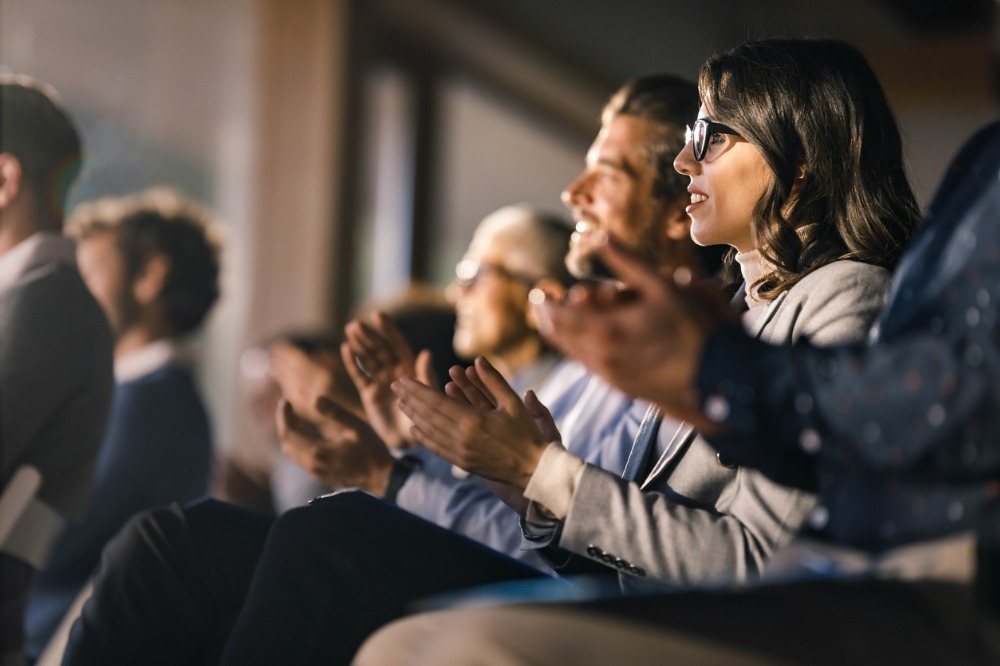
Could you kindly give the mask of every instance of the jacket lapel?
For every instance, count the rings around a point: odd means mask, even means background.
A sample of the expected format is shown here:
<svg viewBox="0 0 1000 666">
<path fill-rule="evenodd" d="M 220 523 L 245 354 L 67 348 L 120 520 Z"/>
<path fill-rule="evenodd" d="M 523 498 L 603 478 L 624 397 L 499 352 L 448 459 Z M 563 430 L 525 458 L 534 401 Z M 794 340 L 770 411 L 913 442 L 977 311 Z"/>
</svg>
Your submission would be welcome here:
<svg viewBox="0 0 1000 666">
<path fill-rule="evenodd" d="M 694 427 L 686 422 L 681 422 L 677 426 L 671 439 L 663 453 L 657 461 L 652 470 L 641 484 L 643 490 L 658 477 L 670 468 L 672 464 L 680 457 L 694 439 L 695 435 Z M 660 436 L 665 436 L 665 424 L 661 423 Z"/>
</svg>

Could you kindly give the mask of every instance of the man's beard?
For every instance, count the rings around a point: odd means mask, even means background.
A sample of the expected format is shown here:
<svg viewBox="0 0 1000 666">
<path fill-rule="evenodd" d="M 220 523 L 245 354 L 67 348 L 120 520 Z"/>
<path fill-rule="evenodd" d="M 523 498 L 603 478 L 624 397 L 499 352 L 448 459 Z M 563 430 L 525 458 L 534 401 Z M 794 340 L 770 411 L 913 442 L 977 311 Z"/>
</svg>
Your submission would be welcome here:
<svg viewBox="0 0 1000 666">
<path fill-rule="evenodd" d="M 658 228 L 652 224 L 648 224 L 638 231 L 636 240 L 623 244 L 626 249 L 636 254 L 645 262 L 657 268 L 663 261 L 667 249 L 664 245 L 665 234 L 658 233 Z M 597 253 L 591 253 L 586 255 L 571 255 L 567 257 L 566 266 L 572 276 L 579 280 L 598 282 L 618 282 L 619 278 L 611 270 Z"/>
</svg>

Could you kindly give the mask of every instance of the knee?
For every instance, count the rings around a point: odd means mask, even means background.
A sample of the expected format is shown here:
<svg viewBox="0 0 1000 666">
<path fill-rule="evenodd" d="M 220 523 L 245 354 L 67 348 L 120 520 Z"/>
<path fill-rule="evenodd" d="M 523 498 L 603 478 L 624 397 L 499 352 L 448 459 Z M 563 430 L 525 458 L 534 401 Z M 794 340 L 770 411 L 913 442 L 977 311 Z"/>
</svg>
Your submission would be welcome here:
<svg viewBox="0 0 1000 666">
<path fill-rule="evenodd" d="M 139 553 L 149 549 L 158 550 L 165 546 L 183 541 L 182 534 L 187 531 L 187 523 L 181 506 L 171 505 L 141 511 L 133 516 L 109 542 L 104 549 L 103 558 L 112 560 L 124 558 L 132 559 Z"/>
<path fill-rule="evenodd" d="M 282 514 L 275 523 L 274 530 L 284 534 L 284 538 L 295 538 L 296 535 L 341 532 L 345 530 L 355 531 L 364 525 L 377 525 L 382 524 L 391 511 L 400 511 L 381 500 L 361 491 L 347 491 L 326 497 L 322 501 L 290 510 Z"/>
</svg>

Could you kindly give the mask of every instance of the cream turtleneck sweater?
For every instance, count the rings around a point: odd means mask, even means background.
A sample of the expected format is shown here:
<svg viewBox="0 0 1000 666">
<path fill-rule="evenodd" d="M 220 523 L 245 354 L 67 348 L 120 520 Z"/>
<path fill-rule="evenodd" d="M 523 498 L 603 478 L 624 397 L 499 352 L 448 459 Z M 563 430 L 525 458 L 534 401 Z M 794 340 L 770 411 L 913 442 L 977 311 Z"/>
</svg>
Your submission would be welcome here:
<svg viewBox="0 0 1000 666">
<path fill-rule="evenodd" d="M 746 285 L 746 293 L 745 300 L 749 310 L 743 314 L 743 322 L 746 329 L 751 329 L 756 321 L 766 313 L 770 301 L 760 298 L 756 290 L 751 288 L 753 284 L 771 270 L 771 264 L 765 260 L 758 250 L 756 249 L 743 253 L 737 253 L 734 257 L 740 267 L 741 273 Z"/>
</svg>

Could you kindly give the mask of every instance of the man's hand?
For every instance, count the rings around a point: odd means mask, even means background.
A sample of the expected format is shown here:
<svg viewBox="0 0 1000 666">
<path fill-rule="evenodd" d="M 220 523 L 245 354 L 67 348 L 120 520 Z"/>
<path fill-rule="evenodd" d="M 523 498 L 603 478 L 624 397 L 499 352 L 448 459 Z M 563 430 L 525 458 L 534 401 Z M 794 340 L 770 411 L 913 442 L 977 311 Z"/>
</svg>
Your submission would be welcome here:
<svg viewBox="0 0 1000 666">
<path fill-rule="evenodd" d="M 673 280 L 665 279 L 635 256 L 606 238 L 597 240 L 599 256 L 625 285 L 574 286 L 563 303 L 536 291 L 531 294 L 543 334 L 566 354 L 582 362 L 594 372 L 624 392 L 656 402 L 665 412 L 711 431 L 713 424 L 702 414 L 695 378 L 707 338 L 717 328 L 735 317 L 719 288 L 699 282 L 688 268 L 681 266 L 673 270 Z"/>
<path fill-rule="evenodd" d="M 412 349 L 389 316 L 381 312 L 374 312 L 372 326 L 359 320 L 352 320 L 344 329 L 348 340 L 341 347 L 342 360 L 359 394 L 370 424 L 387 445 L 394 448 L 410 448 L 414 445 L 410 433 L 412 424 L 406 416 L 399 411 L 391 386 L 392 382 L 404 376 L 415 376 L 431 386 L 435 383 L 431 368 L 431 356 L 429 350 L 423 350 L 415 357 Z"/>
<path fill-rule="evenodd" d="M 365 421 L 349 410 L 326 398 L 319 398 L 315 406 L 316 418 L 309 420 L 302 419 L 287 400 L 282 400 L 278 406 L 276 420 L 282 451 L 295 463 L 323 482 L 336 488 L 356 487 L 382 497 L 395 459 L 385 445 Z"/>
<path fill-rule="evenodd" d="M 283 398 L 292 404 L 297 413 L 307 418 L 314 419 L 316 401 L 322 396 L 328 397 L 349 408 L 360 415 L 363 411 L 354 388 L 344 373 L 341 361 L 336 355 L 324 350 L 309 353 L 288 342 L 280 341 L 269 345 L 267 350 L 269 362 L 269 373 L 278 386 Z"/>
<path fill-rule="evenodd" d="M 530 411 L 497 371 L 481 356 L 464 374 L 457 367 L 451 370 L 452 381 L 446 387 L 444 395 L 410 378 L 402 378 L 391 386 L 399 399 L 400 408 L 414 423 L 413 434 L 423 445 L 436 454 L 471 473 L 509 485 L 519 493 L 526 487 L 548 442 L 559 437 L 553 424 L 544 435 L 536 421 L 536 414 Z M 531 401 L 540 408 L 537 398 L 530 397 Z"/>
</svg>

